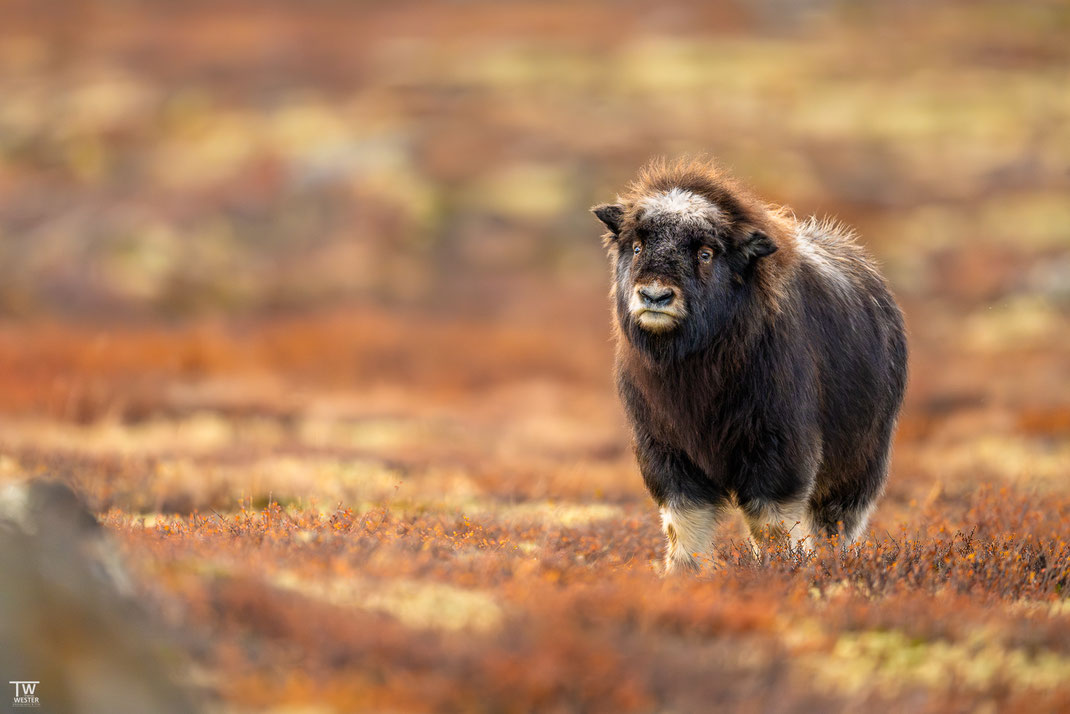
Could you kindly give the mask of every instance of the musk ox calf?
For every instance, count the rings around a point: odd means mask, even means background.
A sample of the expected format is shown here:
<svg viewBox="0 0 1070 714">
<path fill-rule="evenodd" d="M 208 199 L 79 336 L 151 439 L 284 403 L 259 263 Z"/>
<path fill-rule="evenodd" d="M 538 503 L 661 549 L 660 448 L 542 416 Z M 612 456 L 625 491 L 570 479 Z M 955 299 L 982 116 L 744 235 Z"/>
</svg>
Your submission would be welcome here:
<svg viewBox="0 0 1070 714">
<path fill-rule="evenodd" d="M 715 526 L 733 503 L 742 510 L 753 538 L 786 533 L 807 543 L 814 537 L 839 535 L 842 543 L 859 537 L 886 481 L 891 441 L 906 382 L 907 350 L 902 314 L 873 262 L 856 243 L 850 229 L 831 221 L 797 221 L 789 212 L 763 203 L 714 167 L 701 161 L 648 165 L 617 203 L 595 206 L 592 211 L 610 231 L 603 237 L 612 262 L 617 386 L 634 434 L 636 455 L 647 488 L 658 505 L 667 542 L 666 571 L 698 568 L 697 554 L 708 551 Z"/>
</svg>

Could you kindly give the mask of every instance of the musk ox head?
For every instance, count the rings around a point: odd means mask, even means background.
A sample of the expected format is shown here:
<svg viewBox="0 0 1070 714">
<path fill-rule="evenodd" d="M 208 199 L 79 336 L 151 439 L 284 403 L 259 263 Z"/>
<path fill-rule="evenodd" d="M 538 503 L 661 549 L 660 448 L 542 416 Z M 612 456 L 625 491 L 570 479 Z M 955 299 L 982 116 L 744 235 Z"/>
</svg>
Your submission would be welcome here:
<svg viewBox="0 0 1070 714">
<path fill-rule="evenodd" d="M 684 356 L 712 344 L 761 288 L 760 263 L 779 249 L 770 234 L 776 229 L 764 206 L 753 202 L 707 167 L 688 164 L 670 167 L 656 166 L 646 169 L 629 194 L 617 203 L 597 205 L 592 210 L 609 231 L 604 238 L 613 264 L 614 284 L 612 292 L 617 319 L 622 335 L 643 352 L 660 357 Z"/>
</svg>

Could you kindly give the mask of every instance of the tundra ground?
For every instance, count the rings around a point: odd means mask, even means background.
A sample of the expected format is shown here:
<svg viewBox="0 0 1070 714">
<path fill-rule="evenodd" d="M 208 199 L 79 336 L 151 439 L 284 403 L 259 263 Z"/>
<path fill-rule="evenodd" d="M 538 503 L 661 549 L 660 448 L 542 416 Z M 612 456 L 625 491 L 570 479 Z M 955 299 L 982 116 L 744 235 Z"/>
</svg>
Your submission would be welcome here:
<svg viewBox="0 0 1070 714">
<path fill-rule="evenodd" d="M 662 539 L 655 510 L 643 492 L 605 367 L 610 348 L 602 336 L 410 322 L 393 332 L 376 316 L 351 313 L 227 328 L 85 330 L 72 326 L 6 329 L 0 336 L 6 390 L 41 396 L 33 410 L 3 415 L 5 479 L 47 473 L 72 483 L 106 524 L 135 576 L 139 597 L 177 633 L 190 656 L 188 683 L 227 711 L 261 710 L 311 704 L 324 710 L 695 710 L 714 700 L 744 710 L 854 710 L 862 704 L 971 712 L 986 702 L 1021 711 L 1066 707 L 1070 680 L 1070 496 L 1065 492 L 1068 410 L 1032 407 L 1021 389 L 1010 403 L 945 403 L 924 392 L 927 377 L 920 373 L 899 432 L 892 478 L 864 545 L 805 556 L 782 545 L 755 561 L 738 518 L 722 528 L 703 575 L 664 580 L 657 574 Z M 464 349 L 479 343 L 493 359 Z M 938 359 L 921 348 L 919 364 Z"/>
</svg>

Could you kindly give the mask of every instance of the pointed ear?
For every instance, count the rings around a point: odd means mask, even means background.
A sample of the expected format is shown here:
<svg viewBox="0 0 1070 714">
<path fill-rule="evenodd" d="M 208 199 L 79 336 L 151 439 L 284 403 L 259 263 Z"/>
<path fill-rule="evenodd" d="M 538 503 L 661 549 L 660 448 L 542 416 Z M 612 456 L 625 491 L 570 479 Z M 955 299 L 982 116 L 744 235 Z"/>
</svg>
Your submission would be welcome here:
<svg viewBox="0 0 1070 714">
<path fill-rule="evenodd" d="M 755 230 L 740 244 L 740 249 L 745 256 L 750 260 L 755 260 L 775 253 L 778 249 L 778 247 L 769 236 L 759 230 Z"/>
<path fill-rule="evenodd" d="M 619 204 L 600 204 L 591 208 L 591 212 L 605 225 L 614 236 L 619 236 L 621 225 L 621 221 L 624 211 L 624 207 Z"/>
</svg>

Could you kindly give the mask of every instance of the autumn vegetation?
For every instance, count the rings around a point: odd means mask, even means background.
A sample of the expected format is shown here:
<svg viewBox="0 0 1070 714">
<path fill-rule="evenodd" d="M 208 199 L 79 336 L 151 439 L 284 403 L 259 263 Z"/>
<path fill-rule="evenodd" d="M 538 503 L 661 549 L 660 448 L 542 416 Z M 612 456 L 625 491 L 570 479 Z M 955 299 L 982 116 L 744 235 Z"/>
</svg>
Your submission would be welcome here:
<svg viewBox="0 0 1070 714">
<path fill-rule="evenodd" d="M 172 2 L 47 4 L 18 0 L 0 8 L 0 485 L 42 475 L 68 482 L 94 511 L 130 572 L 138 602 L 173 642 L 175 679 L 210 711 L 932 711 L 1065 711 L 1070 708 L 1070 100 L 1066 87 L 1070 9 L 1062 2 L 879 5 L 745 3 L 498 3 Z M 739 520 L 724 525 L 699 577 L 660 578 L 660 526 L 635 466 L 610 374 L 608 273 L 589 206 L 608 197 L 652 154 L 711 151 L 758 190 L 800 213 L 833 213 L 857 226 L 905 308 L 911 345 L 911 377 L 887 490 L 864 543 L 807 554 L 781 542 L 755 558 Z"/>
</svg>

